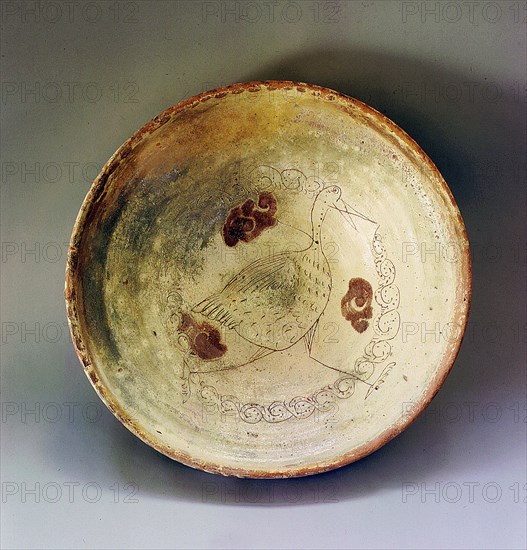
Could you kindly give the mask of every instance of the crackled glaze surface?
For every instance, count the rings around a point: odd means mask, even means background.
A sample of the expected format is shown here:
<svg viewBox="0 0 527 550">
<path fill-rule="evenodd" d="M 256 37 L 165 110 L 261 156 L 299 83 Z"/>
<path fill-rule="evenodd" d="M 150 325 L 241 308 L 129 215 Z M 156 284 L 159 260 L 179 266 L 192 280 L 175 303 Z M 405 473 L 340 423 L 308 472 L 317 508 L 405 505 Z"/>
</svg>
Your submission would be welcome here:
<svg viewBox="0 0 527 550">
<path fill-rule="evenodd" d="M 203 94 L 167 110 L 125 143 L 104 168 L 84 202 L 73 233 L 67 270 L 66 299 L 74 342 L 88 376 L 106 404 L 130 430 L 163 453 L 192 466 L 219 473 L 255 477 L 295 476 L 324 471 L 353 461 L 377 449 L 411 422 L 435 394 L 453 363 L 464 330 L 470 297 L 470 265 L 464 225 L 448 189 L 430 160 L 398 127 L 366 105 L 323 88 L 288 82 L 268 82 L 237 85 Z"/>
</svg>

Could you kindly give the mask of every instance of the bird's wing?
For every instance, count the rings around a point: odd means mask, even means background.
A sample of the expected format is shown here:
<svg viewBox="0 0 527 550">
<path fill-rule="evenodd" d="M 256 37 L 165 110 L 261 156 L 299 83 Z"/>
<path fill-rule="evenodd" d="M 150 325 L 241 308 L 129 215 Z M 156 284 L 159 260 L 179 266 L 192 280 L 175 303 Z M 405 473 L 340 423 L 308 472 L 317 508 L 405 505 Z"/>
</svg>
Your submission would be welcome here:
<svg viewBox="0 0 527 550">
<path fill-rule="evenodd" d="M 253 291 L 257 285 L 264 285 L 277 277 L 278 272 L 288 266 L 290 259 L 288 253 L 280 253 L 269 257 L 258 259 L 247 266 L 227 283 L 222 293 L 235 294 L 249 293 Z"/>
<path fill-rule="evenodd" d="M 192 310 L 202 314 L 230 328 L 234 328 L 238 324 L 232 315 L 232 309 L 237 299 L 243 300 L 243 296 L 249 295 L 261 288 L 267 287 L 275 280 L 280 278 L 280 271 L 288 267 L 291 261 L 288 253 L 279 253 L 267 258 L 263 258 L 251 263 L 229 281 L 220 293 L 209 297 L 194 306 Z"/>
</svg>

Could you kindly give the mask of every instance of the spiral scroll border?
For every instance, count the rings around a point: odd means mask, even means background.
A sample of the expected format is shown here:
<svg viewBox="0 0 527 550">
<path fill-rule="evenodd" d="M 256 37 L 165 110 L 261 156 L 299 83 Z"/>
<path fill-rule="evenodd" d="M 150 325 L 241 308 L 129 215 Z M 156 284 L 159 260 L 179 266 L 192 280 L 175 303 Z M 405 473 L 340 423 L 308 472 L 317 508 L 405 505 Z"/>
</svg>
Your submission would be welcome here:
<svg viewBox="0 0 527 550">
<path fill-rule="evenodd" d="M 374 320 L 374 336 L 365 349 L 364 355 L 356 360 L 353 371 L 361 380 L 367 380 L 373 376 L 376 366 L 384 362 L 392 353 L 391 341 L 397 336 L 400 328 L 400 315 L 398 309 L 400 302 L 400 289 L 395 285 L 396 271 L 395 266 L 392 261 L 387 258 L 386 251 L 378 231 L 376 231 L 371 245 L 379 281 L 379 287 L 375 293 L 375 301 L 381 307 L 381 311 Z"/>
</svg>

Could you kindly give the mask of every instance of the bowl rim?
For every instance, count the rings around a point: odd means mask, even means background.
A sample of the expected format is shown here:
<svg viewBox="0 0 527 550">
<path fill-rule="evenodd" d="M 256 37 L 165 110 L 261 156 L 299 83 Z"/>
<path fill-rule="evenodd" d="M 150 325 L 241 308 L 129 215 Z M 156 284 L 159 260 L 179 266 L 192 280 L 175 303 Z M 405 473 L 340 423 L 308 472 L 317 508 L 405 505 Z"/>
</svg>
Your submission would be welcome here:
<svg viewBox="0 0 527 550">
<path fill-rule="evenodd" d="M 184 100 L 170 107 L 151 120 L 124 142 L 104 165 L 92 184 L 77 215 L 70 240 L 67 256 L 64 293 L 69 328 L 76 353 L 91 384 L 101 399 L 112 413 L 124 426 L 145 443 L 170 458 L 191 467 L 220 475 L 253 478 L 283 478 L 298 477 L 321 473 L 347 465 L 375 452 L 411 425 L 429 404 L 440 389 L 452 368 L 460 349 L 467 325 L 472 293 L 472 270 L 469 243 L 465 225 L 456 202 L 447 184 L 435 165 L 418 144 L 400 127 L 380 112 L 359 100 L 326 87 L 289 80 L 260 80 L 238 83 L 213 89 Z M 351 451 L 318 463 L 274 470 L 236 468 L 198 459 L 182 451 L 165 445 L 144 430 L 131 418 L 101 381 L 89 350 L 84 341 L 79 322 L 77 307 L 80 301 L 77 294 L 79 249 L 84 228 L 90 221 L 90 214 L 103 195 L 104 188 L 110 176 L 127 157 L 141 140 L 158 129 L 180 112 L 213 98 L 220 99 L 230 94 L 295 89 L 299 92 L 309 92 L 323 99 L 354 107 L 374 118 L 376 123 L 383 124 L 412 150 L 431 172 L 449 201 L 448 207 L 455 216 L 461 238 L 460 247 L 463 251 L 460 283 L 464 301 L 456 303 L 454 321 L 459 323 L 460 332 L 449 353 L 443 354 L 442 361 L 421 397 L 400 421 L 387 427 L 379 435 Z"/>
</svg>

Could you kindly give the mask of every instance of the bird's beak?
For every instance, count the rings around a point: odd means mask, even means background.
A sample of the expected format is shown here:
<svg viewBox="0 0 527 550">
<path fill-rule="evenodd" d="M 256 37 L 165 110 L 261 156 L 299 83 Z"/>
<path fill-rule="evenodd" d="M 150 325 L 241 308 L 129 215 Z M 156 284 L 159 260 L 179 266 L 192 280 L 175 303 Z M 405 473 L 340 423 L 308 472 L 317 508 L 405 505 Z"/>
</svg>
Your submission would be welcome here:
<svg viewBox="0 0 527 550">
<path fill-rule="evenodd" d="M 357 230 L 357 228 L 353 220 L 352 216 L 356 216 L 366 221 L 374 223 L 374 222 L 353 208 L 340 198 L 332 205 L 332 208 L 336 209 L 341 215 L 347 223 Z"/>
</svg>

